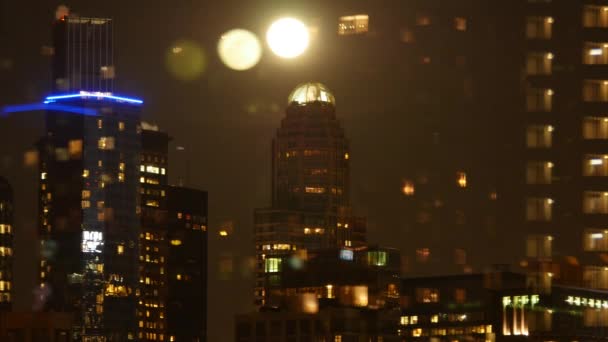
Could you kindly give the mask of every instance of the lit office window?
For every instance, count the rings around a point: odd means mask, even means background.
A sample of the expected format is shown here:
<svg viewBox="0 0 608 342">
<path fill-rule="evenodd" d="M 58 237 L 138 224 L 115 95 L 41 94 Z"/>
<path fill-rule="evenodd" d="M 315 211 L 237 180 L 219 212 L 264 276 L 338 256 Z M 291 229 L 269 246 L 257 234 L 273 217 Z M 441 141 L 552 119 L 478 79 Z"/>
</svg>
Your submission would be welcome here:
<svg viewBox="0 0 608 342">
<path fill-rule="evenodd" d="M 343 16 L 339 18 L 338 29 L 338 35 L 345 35 L 362 34 L 368 32 L 369 28 L 369 16 L 366 14 L 361 14 L 357 15 Z"/>
<path fill-rule="evenodd" d="M 78 159 L 82 156 L 83 146 L 83 141 L 81 140 L 70 140 L 68 143 L 68 152 L 71 159 Z"/>
<path fill-rule="evenodd" d="M 585 230 L 583 238 L 584 244 L 584 251 L 608 251 L 608 230 L 590 228 Z"/>
<path fill-rule="evenodd" d="M 416 25 L 419 26 L 427 26 L 431 25 L 431 17 L 424 13 L 417 13 L 416 16 Z"/>
<path fill-rule="evenodd" d="M 325 193 L 325 190 L 327 190 L 323 187 L 305 187 L 305 191 L 306 193 L 321 194 Z"/>
<path fill-rule="evenodd" d="M 608 155 L 596 155 L 588 154 L 583 157 L 583 176 L 608 176 Z"/>
<path fill-rule="evenodd" d="M 526 256 L 530 258 L 551 258 L 552 254 L 552 247 L 553 237 L 546 235 L 529 235 L 526 239 Z"/>
<path fill-rule="evenodd" d="M 592 191 L 585 191 L 583 194 L 583 212 L 586 214 L 608 214 L 608 192 Z"/>
<path fill-rule="evenodd" d="M 604 28 L 608 27 L 608 6 L 584 5 L 583 8 L 583 27 L 589 28 L 594 27 Z"/>
<path fill-rule="evenodd" d="M 551 221 L 552 217 L 552 212 L 553 200 L 549 198 L 544 198 L 534 197 L 532 198 L 528 198 L 526 202 L 526 219 L 529 221 Z"/>
<path fill-rule="evenodd" d="M 608 139 L 608 117 L 584 117 L 582 125 L 582 133 L 584 139 Z"/>
<path fill-rule="evenodd" d="M 419 303 L 435 303 L 439 302 L 439 290 L 435 288 L 416 288 L 416 301 Z"/>
<path fill-rule="evenodd" d="M 553 89 L 539 88 L 528 88 L 526 92 L 526 108 L 528 112 L 550 112 L 552 109 L 552 98 L 554 94 Z"/>
<path fill-rule="evenodd" d="M 263 261 L 265 261 L 264 269 L 266 273 L 275 273 L 280 271 L 281 265 L 282 260 L 279 258 L 267 258 Z"/>
<path fill-rule="evenodd" d="M 539 16 L 531 16 L 526 18 L 526 37 L 529 39 L 551 39 L 552 35 L 552 26 L 555 20 L 551 17 Z"/>
<path fill-rule="evenodd" d="M 125 123 L 122 121 L 121 120 L 118 124 L 118 127 L 119 131 L 124 131 L 125 129 Z"/>
<path fill-rule="evenodd" d="M 415 42 L 415 37 L 414 33 L 411 29 L 407 28 L 402 28 L 400 31 L 400 38 L 402 42 L 407 43 L 411 43 Z"/>
<path fill-rule="evenodd" d="M 531 125 L 526 127 L 526 146 L 529 148 L 550 148 L 552 145 L 552 139 L 553 127 L 549 125 Z"/>
<path fill-rule="evenodd" d="M 387 252 L 383 251 L 368 251 L 367 254 L 367 261 L 368 265 L 373 266 L 386 266 L 387 262 Z"/>
<path fill-rule="evenodd" d="M 552 179 L 553 162 L 545 161 L 528 161 L 526 167 L 526 184 L 550 184 Z"/>
<path fill-rule="evenodd" d="M 587 102 L 608 102 L 608 80 L 583 80 L 583 100 Z"/>
<path fill-rule="evenodd" d="M 552 61 L 554 57 L 553 53 L 545 52 L 528 52 L 526 58 L 526 71 L 528 75 L 550 75 L 552 72 Z"/>
<path fill-rule="evenodd" d="M 455 17 L 454 20 L 454 28 L 459 31 L 466 31 L 467 29 L 467 19 L 463 17 Z"/>
<path fill-rule="evenodd" d="M 594 289 L 608 289 L 608 268 L 601 266 L 584 266 L 583 276 L 584 286 L 590 287 Z"/>
<path fill-rule="evenodd" d="M 115 147 L 115 141 L 114 137 L 101 137 L 98 141 L 98 148 L 101 150 L 113 150 Z"/>
<path fill-rule="evenodd" d="M 585 42 L 583 46 L 583 51 L 582 56 L 583 64 L 593 65 L 598 64 L 608 64 L 608 42 L 603 43 L 599 42 Z"/>
</svg>

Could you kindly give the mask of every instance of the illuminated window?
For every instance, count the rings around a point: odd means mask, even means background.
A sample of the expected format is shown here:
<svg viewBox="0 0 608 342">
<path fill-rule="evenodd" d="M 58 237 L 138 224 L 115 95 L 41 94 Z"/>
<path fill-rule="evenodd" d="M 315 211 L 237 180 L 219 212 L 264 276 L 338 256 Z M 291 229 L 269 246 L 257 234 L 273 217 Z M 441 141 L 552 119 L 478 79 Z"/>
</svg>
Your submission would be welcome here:
<svg viewBox="0 0 608 342">
<path fill-rule="evenodd" d="M 115 147 L 115 141 L 114 137 L 101 137 L 98 141 L 98 148 L 101 150 L 113 150 Z"/>
<path fill-rule="evenodd" d="M 171 240 L 171 245 L 176 246 L 180 246 L 182 243 L 182 241 L 178 239 L 175 239 Z"/>
<path fill-rule="evenodd" d="M 344 246 L 350 247 L 352 244 L 351 240 L 345 240 L 344 242 Z"/>
<path fill-rule="evenodd" d="M 457 288 L 456 290 L 455 288 L 454 296 L 455 302 L 461 304 L 465 302 L 466 300 L 466 289 L 462 288 Z"/>
<path fill-rule="evenodd" d="M 589 28 L 594 27 L 600 28 L 604 28 L 608 27 L 608 7 L 604 6 L 590 5 L 584 5 L 583 10 L 583 27 Z"/>
<path fill-rule="evenodd" d="M 583 139 L 608 139 L 608 117 L 584 117 L 582 127 Z"/>
<path fill-rule="evenodd" d="M 552 61 L 554 57 L 553 53 L 543 52 L 528 52 L 526 59 L 526 71 L 528 75 L 550 75 L 552 72 Z"/>
<path fill-rule="evenodd" d="M 81 201 L 81 208 L 83 209 L 90 208 L 90 201 L 86 200 L 82 200 L 84 201 Z"/>
<path fill-rule="evenodd" d="M 415 42 L 415 37 L 414 32 L 410 29 L 406 28 L 402 28 L 400 31 L 400 37 L 402 42 L 407 43 L 411 43 Z"/>
<path fill-rule="evenodd" d="M 264 269 L 266 273 L 275 273 L 280 271 L 282 260 L 279 258 L 267 258 L 263 261 L 265 261 L 265 265 Z"/>
<path fill-rule="evenodd" d="M 529 148 L 551 148 L 552 144 L 553 127 L 549 125 L 531 125 L 526 127 L 526 146 Z"/>
<path fill-rule="evenodd" d="M 383 251 L 368 251 L 367 254 L 367 261 L 368 265 L 373 266 L 386 266 L 388 257 L 387 256 L 387 252 Z"/>
<path fill-rule="evenodd" d="M 46 172 L 42 172 L 40 177 L 41 177 L 42 180 L 45 180 L 47 175 L 47 174 Z"/>
<path fill-rule="evenodd" d="M 146 180 L 145 177 L 140 177 L 140 183 L 145 183 Z"/>
<path fill-rule="evenodd" d="M 608 192 L 590 191 L 585 191 L 583 194 L 583 212 L 586 214 L 608 214 Z"/>
<path fill-rule="evenodd" d="M 584 235 L 584 250 L 587 251 L 604 251 L 604 252 L 608 251 L 608 230 L 590 228 L 585 230 Z"/>
<path fill-rule="evenodd" d="M 146 178 L 145 181 L 148 184 L 156 185 L 160 184 L 159 180 L 155 178 Z"/>
<path fill-rule="evenodd" d="M 439 290 L 434 288 L 416 288 L 416 301 L 419 303 L 435 303 L 439 302 Z"/>
<path fill-rule="evenodd" d="M 431 323 L 438 323 L 439 321 L 439 316 L 435 314 L 436 315 L 431 315 L 430 320 Z"/>
<path fill-rule="evenodd" d="M 583 100 L 587 102 L 608 102 L 608 80 L 583 80 Z"/>
<path fill-rule="evenodd" d="M 159 202 L 156 200 L 146 200 L 146 206 L 155 207 L 159 207 Z"/>
<path fill-rule="evenodd" d="M 91 194 L 90 190 L 82 190 L 82 199 L 89 199 L 91 195 Z"/>
<path fill-rule="evenodd" d="M 431 25 L 431 18 L 427 15 L 423 13 L 417 13 L 416 16 L 416 25 L 419 26 L 427 26 Z"/>
<path fill-rule="evenodd" d="M 117 248 L 117 254 L 120 255 L 124 254 L 124 245 L 118 245 Z"/>
<path fill-rule="evenodd" d="M 422 330 L 421 328 L 417 328 L 412 330 L 412 336 L 414 337 L 418 337 L 422 336 Z"/>
<path fill-rule="evenodd" d="M 583 176 L 608 176 L 608 155 L 588 155 L 583 156 Z"/>
<path fill-rule="evenodd" d="M 121 121 L 118 123 L 118 127 L 119 131 L 124 131 L 125 129 L 125 123 Z"/>
<path fill-rule="evenodd" d="M 82 155 L 83 145 L 83 141 L 81 140 L 70 140 L 68 143 L 68 152 L 71 159 L 77 159 L 81 157 Z"/>
<path fill-rule="evenodd" d="M 545 161 L 528 161 L 526 167 L 526 184 L 550 184 L 552 180 L 553 163 Z"/>
<path fill-rule="evenodd" d="M 403 194 L 407 196 L 411 196 L 414 195 L 415 191 L 415 187 L 413 182 L 408 180 L 409 181 L 405 181 L 403 186 L 402 189 Z"/>
<path fill-rule="evenodd" d="M 601 266 L 584 266 L 583 277 L 586 286 L 596 289 L 604 289 L 608 288 L 608 268 Z"/>
<path fill-rule="evenodd" d="M 464 172 L 458 172 L 457 175 L 457 185 L 462 188 L 465 188 L 467 185 L 467 180 L 466 173 Z"/>
<path fill-rule="evenodd" d="M 424 263 L 428 261 L 430 256 L 430 249 L 428 248 L 418 248 L 416 251 L 416 261 L 422 263 Z"/>
<path fill-rule="evenodd" d="M 526 98 L 526 110 L 529 112 L 549 112 L 552 110 L 553 98 L 553 90 L 549 89 L 541 88 L 528 88 Z"/>
<path fill-rule="evenodd" d="M 119 172 L 118 175 L 118 181 L 120 182 L 124 182 L 125 180 L 125 174 L 123 172 Z"/>
<path fill-rule="evenodd" d="M 459 31 L 466 31 L 467 29 L 467 19 L 463 17 L 458 17 L 454 18 L 454 28 Z"/>
<path fill-rule="evenodd" d="M 529 39 L 551 39 L 552 35 L 552 26 L 554 22 L 552 17 L 532 16 L 526 18 L 526 37 Z"/>
<path fill-rule="evenodd" d="M 5 224 L 0 224 L 0 234 L 10 234 L 11 232 L 11 225 Z M 0 279 L 2 273 L 0 271 Z"/>
<path fill-rule="evenodd" d="M 99 168 L 103 167 L 103 161 L 102 160 L 98 160 L 98 167 L 101 167 Z"/>
<path fill-rule="evenodd" d="M 224 237 L 228 236 L 228 232 L 225 230 L 220 230 L 219 233 L 220 236 Z"/>
<path fill-rule="evenodd" d="M 369 28 L 369 16 L 365 14 L 360 14 L 358 15 L 343 16 L 339 18 L 338 29 L 338 34 L 343 35 L 362 34 L 368 32 Z"/>
<path fill-rule="evenodd" d="M 321 194 L 325 193 L 326 189 L 323 187 L 305 187 L 305 191 L 306 193 Z"/>
<path fill-rule="evenodd" d="M 150 173 L 159 174 L 160 172 L 160 171 L 159 167 L 151 165 L 147 165 L 146 168 L 146 172 Z"/>
<path fill-rule="evenodd" d="M 403 325 L 408 325 L 409 323 L 409 316 L 401 316 L 400 319 L 400 324 Z"/>
<path fill-rule="evenodd" d="M 549 198 L 532 197 L 534 198 L 528 198 L 526 202 L 526 219 L 529 221 L 550 221 L 552 218 L 552 212 L 553 200 Z"/>
<path fill-rule="evenodd" d="M 344 159 L 347 160 L 349 160 L 349 153 L 345 153 L 344 155 Z"/>
<path fill-rule="evenodd" d="M 552 245 L 553 237 L 546 235 L 529 235 L 526 239 L 526 256 L 530 258 L 552 258 Z"/>
<path fill-rule="evenodd" d="M 305 234 L 307 235 L 312 233 L 312 230 L 309 228 L 304 228 L 304 234 Z"/>
<path fill-rule="evenodd" d="M 410 324 L 415 325 L 413 324 L 418 324 L 418 316 L 410 316 Z"/>
<path fill-rule="evenodd" d="M 97 122 L 97 127 L 100 129 L 102 129 L 103 125 L 103 121 L 100 119 L 98 119 Z"/>
<path fill-rule="evenodd" d="M 585 42 L 583 48 L 583 64 L 591 65 L 602 64 L 608 64 L 608 42 L 604 43 L 594 42 Z"/>
</svg>

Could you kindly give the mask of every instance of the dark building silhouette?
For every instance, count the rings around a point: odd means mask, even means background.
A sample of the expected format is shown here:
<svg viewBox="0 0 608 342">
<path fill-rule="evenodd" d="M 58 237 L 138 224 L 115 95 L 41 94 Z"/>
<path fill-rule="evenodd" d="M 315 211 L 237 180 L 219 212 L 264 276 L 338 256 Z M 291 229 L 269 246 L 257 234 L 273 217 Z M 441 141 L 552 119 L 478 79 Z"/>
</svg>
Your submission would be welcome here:
<svg viewBox="0 0 608 342">
<path fill-rule="evenodd" d="M 0 177 L 0 311 L 10 311 L 12 307 L 12 301 L 13 271 L 12 267 L 13 263 L 13 247 L 14 225 L 14 204 L 13 191 L 11 186 L 5 178 Z"/>
<path fill-rule="evenodd" d="M 290 255 L 294 252 L 334 247 L 358 247 L 365 244 L 366 220 L 353 215 L 349 200 L 350 186 L 350 153 L 349 144 L 335 114 L 335 97 L 324 85 L 317 83 L 304 83 L 296 87 L 289 97 L 286 116 L 282 121 L 272 144 L 272 207 L 255 210 L 256 261 L 256 304 L 263 305 L 267 294 L 265 288 L 272 277 L 272 283 L 280 283 L 280 273 L 282 256 Z"/>
<path fill-rule="evenodd" d="M 168 200 L 169 226 L 167 238 L 168 248 L 167 267 L 168 283 L 168 291 L 166 307 L 167 321 L 167 335 L 169 341 L 207 341 L 207 263 L 208 259 L 207 208 L 207 192 L 188 188 L 170 186 L 168 190 Z"/>
</svg>

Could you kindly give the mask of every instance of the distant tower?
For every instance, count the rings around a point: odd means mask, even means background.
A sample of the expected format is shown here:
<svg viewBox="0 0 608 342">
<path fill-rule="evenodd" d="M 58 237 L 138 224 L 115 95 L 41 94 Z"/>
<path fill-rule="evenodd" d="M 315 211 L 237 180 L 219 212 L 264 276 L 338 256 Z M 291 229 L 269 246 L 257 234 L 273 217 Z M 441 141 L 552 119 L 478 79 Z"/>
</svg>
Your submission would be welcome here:
<svg viewBox="0 0 608 342">
<path fill-rule="evenodd" d="M 63 6 L 58 9 L 52 31 L 53 37 L 52 79 L 53 83 L 52 87 L 55 92 L 77 91 L 112 92 L 115 73 L 113 57 L 113 20 L 106 18 L 87 18 L 69 14 L 68 10 Z"/>
<path fill-rule="evenodd" d="M 168 190 L 169 229 L 167 239 L 169 251 L 167 262 L 168 286 L 168 295 L 166 307 L 167 313 L 167 341 L 195 341 L 206 342 L 207 320 L 207 271 L 208 249 L 207 216 L 207 193 L 203 191 L 187 188 L 171 186 Z"/>
<path fill-rule="evenodd" d="M 349 201 L 350 185 L 350 158 L 349 143 L 335 114 L 335 98 L 322 83 L 306 83 L 298 86 L 289 97 L 286 116 L 282 121 L 272 145 L 272 207 L 255 210 L 255 225 L 257 264 L 256 300 L 258 304 L 264 304 L 269 284 L 279 285 L 283 256 L 299 251 L 341 246 L 347 248 L 365 245 L 365 219 L 353 216 Z"/>
<path fill-rule="evenodd" d="M 12 283 L 13 248 L 13 215 L 13 202 L 13 192 L 11 186 L 4 178 L 0 177 L 0 311 L 10 311 L 12 306 L 12 299 L 11 295 Z"/>
</svg>

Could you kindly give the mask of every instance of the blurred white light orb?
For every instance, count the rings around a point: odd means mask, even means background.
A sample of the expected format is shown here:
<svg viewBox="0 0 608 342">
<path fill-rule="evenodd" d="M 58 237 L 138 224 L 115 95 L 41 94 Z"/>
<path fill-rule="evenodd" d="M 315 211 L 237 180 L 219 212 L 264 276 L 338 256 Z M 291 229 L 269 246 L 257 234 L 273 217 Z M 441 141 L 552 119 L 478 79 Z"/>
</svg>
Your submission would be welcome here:
<svg viewBox="0 0 608 342">
<path fill-rule="evenodd" d="M 231 69 L 240 71 L 249 69 L 255 66 L 259 61 L 262 54 L 262 50 L 260 42 L 256 35 L 249 31 L 242 29 L 233 29 L 223 34 L 218 43 L 218 53 L 223 63 Z"/>
<path fill-rule="evenodd" d="M 283 58 L 293 58 L 302 54 L 308 46 L 309 42 L 309 35 L 308 28 L 299 20 L 292 18 L 283 18 L 274 22 L 267 31 L 266 38 L 271 50 L 277 55 Z"/>
</svg>

